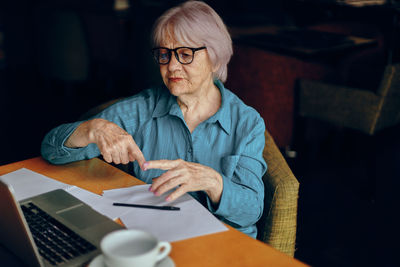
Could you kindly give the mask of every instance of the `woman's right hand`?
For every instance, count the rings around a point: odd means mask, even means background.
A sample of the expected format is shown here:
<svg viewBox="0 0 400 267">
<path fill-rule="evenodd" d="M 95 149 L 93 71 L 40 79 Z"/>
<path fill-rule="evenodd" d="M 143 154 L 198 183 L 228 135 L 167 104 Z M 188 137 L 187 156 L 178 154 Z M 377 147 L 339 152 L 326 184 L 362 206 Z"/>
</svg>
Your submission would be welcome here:
<svg viewBox="0 0 400 267">
<path fill-rule="evenodd" d="M 144 156 L 131 135 L 114 123 L 103 119 L 98 118 L 83 122 L 77 128 L 66 141 L 64 145 L 71 148 L 84 147 L 92 143 L 96 143 L 105 161 L 109 163 L 124 164 L 137 160 L 141 169 L 145 161 Z"/>
</svg>

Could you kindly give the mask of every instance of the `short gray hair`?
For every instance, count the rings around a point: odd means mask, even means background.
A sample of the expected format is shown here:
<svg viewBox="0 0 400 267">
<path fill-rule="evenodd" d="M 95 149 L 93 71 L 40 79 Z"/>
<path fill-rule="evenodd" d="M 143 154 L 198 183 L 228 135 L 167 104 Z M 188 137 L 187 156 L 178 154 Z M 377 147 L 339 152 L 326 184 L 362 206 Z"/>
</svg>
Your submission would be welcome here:
<svg viewBox="0 0 400 267">
<path fill-rule="evenodd" d="M 218 67 L 214 74 L 214 78 L 220 79 L 224 83 L 227 78 L 227 66 L 233 53 L 232 42 L 230 35 L 224 23 L 220 17 L 210 6 L 203 2 L 199 1 L 188 1 L 180 5 L 167 10 L 155 23 L 153 29 L 153 46 L 159 46 L 165 38 L 169 37 L 178 42 L 188 46 L 206 46 L 213 67 Z"/>
</svg>

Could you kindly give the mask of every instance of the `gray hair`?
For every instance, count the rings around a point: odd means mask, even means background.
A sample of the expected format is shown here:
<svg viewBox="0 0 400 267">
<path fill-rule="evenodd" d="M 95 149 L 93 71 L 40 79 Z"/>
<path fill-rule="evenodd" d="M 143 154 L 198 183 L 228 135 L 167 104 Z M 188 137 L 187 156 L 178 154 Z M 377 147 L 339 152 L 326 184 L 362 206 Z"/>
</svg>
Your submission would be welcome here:
<svg viewBox="0 0 400 267">
<path fill-rule="evenodd" d="M 206 46 L 209 57 L 213 65 L 217 70 L 213 74 L 215 78 L 219 79 L 224 83 L 227 78 L 227 65 L 233 53 L 232 42 L 230 35 L 224 23 L 220 17 L 210 6 L 203 2 L 199 1 L 188 1 L 180 5 L 167 10 L 155 23 L 153 29 L 153 46 L 159 46 L 165 38 L 171 38 L 178 42 L 188 46 Z"/>
</svg>

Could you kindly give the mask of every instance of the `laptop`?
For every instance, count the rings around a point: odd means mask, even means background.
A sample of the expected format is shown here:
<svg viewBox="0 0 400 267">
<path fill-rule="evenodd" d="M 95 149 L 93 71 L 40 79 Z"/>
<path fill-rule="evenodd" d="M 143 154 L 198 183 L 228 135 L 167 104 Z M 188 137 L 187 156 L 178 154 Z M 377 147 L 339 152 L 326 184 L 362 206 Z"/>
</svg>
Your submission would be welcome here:
<svg viewBox="0 0 400 267">
<path fill-rule="evenodd" d="M 89 206 L 62 189 L 59 189 L 17 202 L 12 187 L 0 180 L 0 243 L 7 248 L 29 266 L 81 266 L 87 263 L 97 255 L 101 253 L 99 248 L 102 237 L 111 231 L 122 229 L 122 226 L 94 210 Z"/>
</svg>

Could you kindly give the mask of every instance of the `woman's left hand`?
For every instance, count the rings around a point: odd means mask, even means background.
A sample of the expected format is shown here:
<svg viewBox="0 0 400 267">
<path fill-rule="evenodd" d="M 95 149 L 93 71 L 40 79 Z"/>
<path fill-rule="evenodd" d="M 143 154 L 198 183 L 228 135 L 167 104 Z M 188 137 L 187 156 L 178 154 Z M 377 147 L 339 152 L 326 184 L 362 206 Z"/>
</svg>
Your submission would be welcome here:
<svg viewBox="0 0 400 267">
<path fill-rule="evenodd" d="M 157 169 L 168 170 L 157 178 L 154 178 L 150 189 L 154 194 L 158 196 L 176 187 L 179 187 L 165 199 L 169 201 L 175 200 L 187 192 L 200 191 L 205 191 L 213 203 L 218 204 L 222 195 L 223 185 L 223 181 L 222 177 L 218 172 L 211 168 L 197 163 L 187 162 L 181 159 L 176 160 L 161 160 L 147 161 L 143 166 L 145 170 L 152 169 Z"/>
</svg>

